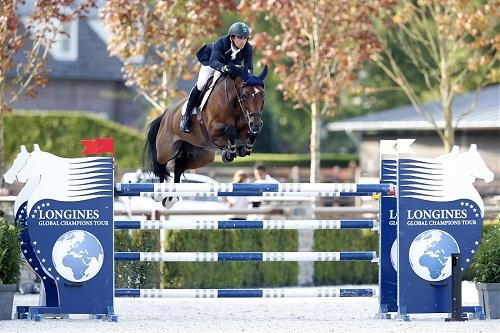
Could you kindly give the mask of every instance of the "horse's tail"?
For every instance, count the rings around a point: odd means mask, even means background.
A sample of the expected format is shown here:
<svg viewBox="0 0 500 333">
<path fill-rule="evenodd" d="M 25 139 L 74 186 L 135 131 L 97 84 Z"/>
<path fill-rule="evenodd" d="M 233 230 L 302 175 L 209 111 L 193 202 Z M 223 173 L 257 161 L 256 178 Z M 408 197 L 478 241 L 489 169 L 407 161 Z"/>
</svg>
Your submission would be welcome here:
<svg viewBox="0 0 500 333">
<path fill-rule="evenodd" d="M 157 159 L 156 139 L 159 130 L 163 114 L 162 114 L 151 122 L 148 127 L 147 137 L 144 149 L 144 170 L 152 172 L 159 178 L 160 182 L 162 182 L 169 177 L 169 172 L 167 172 L 166 166 L 159 163 Z"/>
</svg>

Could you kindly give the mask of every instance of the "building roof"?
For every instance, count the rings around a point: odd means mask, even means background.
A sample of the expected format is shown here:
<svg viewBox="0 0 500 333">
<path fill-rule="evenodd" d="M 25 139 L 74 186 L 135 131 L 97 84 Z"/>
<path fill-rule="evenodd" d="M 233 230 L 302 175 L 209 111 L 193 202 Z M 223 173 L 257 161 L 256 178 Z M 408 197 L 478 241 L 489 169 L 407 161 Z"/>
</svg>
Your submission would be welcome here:
<svg viewBox="0 0 500 333">
<path fill-rule="evenodd" d="M 434 129 L 432 124 L 416 111 L 412 105 L 408 105 L 387 110 L 332 122 L 327 125 L 328 131 L 366 131 L 383 130 L 387 131 L 394 130 L 430 130 Z M 468 112 L 477 92 L 471 92 L 456 96 L 452 102 L 453 117 L 455 128 L 464 129 L 500 129 L 500 85 L 496 85 L 485 88 L 479 92 L 475 108 L 472 112 Z M 440 104 L 437 100 L 423 105 L 426 110 L 431 110 L 430 114 L 439 128 L 444 128 L 443 112 L 442 114 Z M 455 122 L 460 118 L 458 124 Z"/>
</svg>

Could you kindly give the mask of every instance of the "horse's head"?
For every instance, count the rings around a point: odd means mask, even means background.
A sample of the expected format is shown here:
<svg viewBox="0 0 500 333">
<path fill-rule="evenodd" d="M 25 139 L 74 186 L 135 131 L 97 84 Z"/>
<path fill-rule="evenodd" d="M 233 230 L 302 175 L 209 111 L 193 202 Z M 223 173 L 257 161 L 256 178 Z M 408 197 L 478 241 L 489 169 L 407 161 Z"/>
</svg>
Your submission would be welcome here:
<svg viewBox="0 0 500 333">
<path fill-rule="evenodd" d="M 43 153 L 40 149 L 38 144 L 34 144 L 34 148 L 33 153 L 29 154 L 29 158 L 21 169 L 17 172 L 17 179 L 21 182 L 25 183 L 32 177 L 40 175 L 40 167 L 41 163 L 39 162 L 43 160 L 41 156 L 42 152 Z"/>
<path fill-rule="evenodd" d="M 477 178 L 483 179 L 487 183 L 491 182 L 494 178 L 494 174 L 486 165 L 484 161 L 480 155 L 477 150 L 477 146 L 474 144 L 472 144 L 466 154 L 465 152 L 466 158 L 465 163 L 469 163 L 469 171 L 471 175 Z"/>
<path fill-rule="evenodd" d="M 20 148 L 20 152 L 19 153 L 15 159 L 10 169 L 4 174 L 4 178 L 7 183 L 12 184 L 17 177 L 18 173 L 23 169 L 27 162 L 30 157 L 30 153 L 29 153 L 24 145 L 23 144 Z"/>
<path fill-rule="evenodd" d="M 253 134 L 258 134 L 262 130 L 263 124 L 262 113 L 263 113 L 265 93 L 264 90 L 264 80 L 268 72 L 268 68 L 266 64 L 260 75 L 256 76 L 249 74 L 247 69 L 243 67 L 242 76 L 243 81 L 239 89 L 239 96 L 241 108 L 249 127 L 249 131 Z"/>
</svg>

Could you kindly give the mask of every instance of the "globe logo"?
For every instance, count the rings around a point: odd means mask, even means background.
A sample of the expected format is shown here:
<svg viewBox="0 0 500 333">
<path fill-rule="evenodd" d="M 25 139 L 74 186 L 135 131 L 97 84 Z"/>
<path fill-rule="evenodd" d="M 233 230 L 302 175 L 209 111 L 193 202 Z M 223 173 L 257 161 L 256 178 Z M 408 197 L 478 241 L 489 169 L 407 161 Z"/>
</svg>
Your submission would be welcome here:
<svg viewBox="0 0 500 333">
<path fill-rule="evenodd" d="M 86 231 L 80 230 L 75 230 L 64 233 L 55 243 L 52 252 L 52 260 L 55 268 L 60 275 L 67 280 L 74 282 L 82 282 L 92 279 L 100 270 L 103 264 L 104 254 L 103 249 L 98 239 L 92 234 Z"/>
<path fill-rule="evenodd" d="M 458 244 L 454 238 L 448 233 L 444 231 L 435 229 L 431 229 L 421 233 L 413 241 L 409 250 L 409 258 L 412 269 L 421 278 L 428 281 L 440 281 L 448 278 L 451 274 L 451 254 L 460 252 Z"/>
<path fill-rule="evenodd" d="M 398 240 L 396 239 L 393 243 L 391 247 L 390 254 L 391 263 L 395 271 L 396 270 L 397 272 L 398 256 Z"/>
</svg>

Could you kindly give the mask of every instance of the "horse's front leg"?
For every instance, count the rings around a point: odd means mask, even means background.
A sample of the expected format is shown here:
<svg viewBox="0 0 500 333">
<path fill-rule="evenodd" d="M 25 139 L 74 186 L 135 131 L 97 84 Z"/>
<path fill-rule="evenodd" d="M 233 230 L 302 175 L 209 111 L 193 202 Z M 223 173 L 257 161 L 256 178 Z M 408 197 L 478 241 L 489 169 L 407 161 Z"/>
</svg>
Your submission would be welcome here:
<svg viewBox="0 0 500 333">
<path fill-rule="evenodd" d="M 235 126 L 231 125 L 227 125 L 224 127 L 224 131 L 228 140 L 229 144 L 226 149 L 222 152 L 222 159 L 225 163 L 232 162 L 236 156 L 236 143 L 235 145 L 237 134 L 237 129 Z"/>
<path fill-rule="evenodd" d="M 257 138 L 258 134 L 248 133 L 247 139 L 245 144 L 243 145 L 239 145 L 237 149 L 237 155 L 241 157 L 244 157 L 251 154 L 253 147 L 254 144 Z"/>
</svg>

